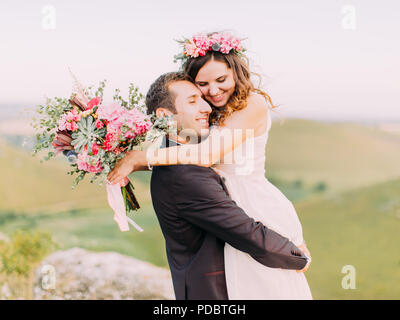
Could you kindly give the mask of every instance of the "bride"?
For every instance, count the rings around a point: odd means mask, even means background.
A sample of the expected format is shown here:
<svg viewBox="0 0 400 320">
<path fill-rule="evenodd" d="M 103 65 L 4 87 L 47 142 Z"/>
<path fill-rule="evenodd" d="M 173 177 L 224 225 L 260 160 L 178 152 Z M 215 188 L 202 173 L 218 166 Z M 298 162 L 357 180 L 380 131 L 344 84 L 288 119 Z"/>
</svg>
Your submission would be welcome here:
<svg viewBox="0 0 400 320">
<path fill-rule="evenodd" d="M 212 33 L 207 35 L 199 34 L 184 43 L 183 54 L 176 57 L 183 60 L 183 69 L 193 80 L 213 109 L 210 119 L 212 129 L 207 139 L 198 144 L 188 144 L 161 149 L 151 152 L 133 151 L 117 164 L 116 168 L 110 173 L 108 179 L 113 183 L 121 180 L 133 171 L 142 169 L 152 165 L 166 165 L 189 164 L 213 167 L 224 179 L 231 197 L 248 215 L 290 240 L 308 256 L 310 256 L 302 235 L 302 227 L 292 203 L 273 185 L 265 177 L 265 149 L 271 124 L 270 106 L 274 107 L 269 96 L 264 91 L 255 88 L 250 79 L 251 72 L 240 40 L 228 33 Z M 225 243 L 224 251 L 226 280 L 229 299 L 313 299 L 304 272 L 266 267 L 255 260 L 249 255 Z M 253 135 L 248 136 L 249 129 Z M 232 132 L 240 132 L 239 135 Z"/>
</svg>

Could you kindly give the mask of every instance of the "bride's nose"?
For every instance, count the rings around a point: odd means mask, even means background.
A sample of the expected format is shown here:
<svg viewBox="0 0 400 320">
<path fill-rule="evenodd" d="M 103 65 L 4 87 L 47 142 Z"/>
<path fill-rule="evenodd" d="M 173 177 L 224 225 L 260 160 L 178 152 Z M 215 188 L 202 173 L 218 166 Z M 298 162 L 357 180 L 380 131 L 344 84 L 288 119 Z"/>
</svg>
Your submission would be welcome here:
<svg viewBox="0 0 400 320">
<path fill-rule="evenodd" d="M 209 90 L 209 94 L 210 96 L 214 96 L 218 94 L 219 90 L 217 85 L 210 85 Z"/>
</svg>

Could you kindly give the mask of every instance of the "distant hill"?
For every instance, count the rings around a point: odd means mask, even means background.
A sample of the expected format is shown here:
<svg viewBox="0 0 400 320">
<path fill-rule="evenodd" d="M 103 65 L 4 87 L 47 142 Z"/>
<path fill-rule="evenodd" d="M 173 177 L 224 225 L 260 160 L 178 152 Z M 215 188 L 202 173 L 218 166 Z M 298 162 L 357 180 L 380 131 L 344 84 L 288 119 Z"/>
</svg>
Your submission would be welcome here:
<svg viewBox="0 0 400 320">
<path fill-rule="evenodd" d="M 400 242 L 400 200 L 399 196 L 400 184 L 400 179 L 399 179 L 334 196 L 326 199 L 310 200 L 295 205 L 303 226 L 303 234 L 311 253 L 313 261 L 307 275 L 313 294 L 320 299 L 399 299 L 400 295 L 400 265 L 400 252 L 398 247 Z M 346 275 L 340 272 L 345 265 L 351 265 L 355 267 L 356 273 L 356 290 L 346 290 L 341 287 L 342 278 Z"/>
<path fill-rule="evenodd" d="M 377 127 L 372 127 L 349 123 L 325 123 L 306 120 L 298 120 L 288 119 L 281 126 L 279 122 L 274 122 L 270 133 L 266 151 L 267 157 L 266 171 L 268 176 L 290 181 L 298 180 L 307 185 L 323 182 L 327 185 L 329 191 L 334 192 L 347 190 L 381 182 L 396 177 L 400 177 L 400 134 L 381 130 Z"/>
</svg>

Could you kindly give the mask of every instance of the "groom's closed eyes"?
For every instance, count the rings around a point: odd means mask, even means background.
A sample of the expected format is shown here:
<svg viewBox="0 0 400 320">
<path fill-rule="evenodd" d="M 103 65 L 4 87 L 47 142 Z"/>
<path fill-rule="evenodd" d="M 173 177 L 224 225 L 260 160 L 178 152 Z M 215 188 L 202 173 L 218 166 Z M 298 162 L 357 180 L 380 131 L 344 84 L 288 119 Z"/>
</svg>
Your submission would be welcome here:
<svg viewBox="0 0 400 320">
<path fill-rule="evenodd" d="M 197 99 L 201 96 L 198 94 L 194 94 L 190 96 L 187 99 L 190 104 L 193 104 L 197 102 Z"/>
<path fill-rule="evenodd" d="M 203 100 L 203 101 L 209 105 L 204 95 L 199 94 L 195 93 L 197 94 L 194 94 L 188 97 L 187 100 L 188 103 L 191 104 L 195 105 L 196 104 L 199 102 L 199 99 Z"/>
</svg>

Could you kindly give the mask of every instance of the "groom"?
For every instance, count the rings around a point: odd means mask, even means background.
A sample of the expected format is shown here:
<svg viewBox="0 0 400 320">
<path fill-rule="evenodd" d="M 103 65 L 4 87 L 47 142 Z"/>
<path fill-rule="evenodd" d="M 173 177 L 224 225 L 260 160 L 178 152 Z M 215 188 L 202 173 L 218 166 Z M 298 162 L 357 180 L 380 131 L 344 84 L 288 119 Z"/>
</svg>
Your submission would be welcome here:
<svg viewBox="0 0 400 320">
<path fill-rule="evenodd" d="M 238 249 L 249 254 L 260 263 L 268 267 L 301 270 L 307 265 L 307 258 L 296 246 L 287 239 L 252 219 L 231 200 L 223 180 L 213 169 L 194 165 L 154 166 L 151 181 L 151 192 L 153 205 L 165 238 L 168 262 L 171 270 L 176 299 L 228 299 L 224 267 L 224 243 L 226 242 Z M 151 86 L 146 97 L 148 113 L 156 112 L 157 116 L 173 115 L 178 128 L 190 129 L 197 140 L 209 131 L 208 119 L 211 111 L 209 104 L 201 98 L 201 93 L 185 74 L 176 72 L 161 75 Z M 178 136 L 169 136 L 163 143 L 163 148 L 186 142 Z"/>
</svg>

